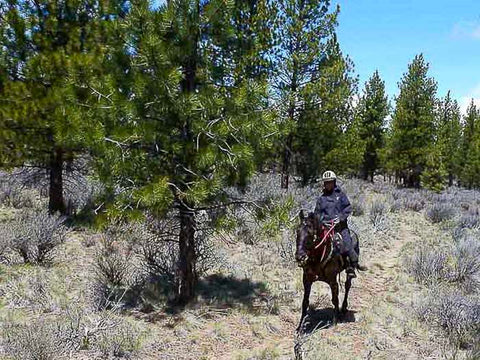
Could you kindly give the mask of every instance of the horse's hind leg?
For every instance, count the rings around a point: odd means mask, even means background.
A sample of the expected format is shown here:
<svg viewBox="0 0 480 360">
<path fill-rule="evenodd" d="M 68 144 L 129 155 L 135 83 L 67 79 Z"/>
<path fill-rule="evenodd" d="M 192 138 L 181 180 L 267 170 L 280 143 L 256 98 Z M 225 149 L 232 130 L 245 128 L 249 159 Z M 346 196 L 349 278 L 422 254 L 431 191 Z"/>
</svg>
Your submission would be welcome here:
<svg viewBox="0 0 480 360">
<path fill-rule="evenodd" d="M 337 281 L 335 280 L 329 283 L 331 289 L 332 295 L 332 302 L 334 306 L 334 310 L 333 323 L 335 325 L 337 324 L 339 312 L 339 296 L 338 298 L 339 293 L 339 289 Z"/>
<path fill-rule="evenodd" d="M 311 290 L 312 284 L 312 282 L 308 280 L 306 275 L 304 272 L 303 279 L 304 291 L 304 295 L 302 303 L 302 312 L 300 322 L 297 328 L 298 332 L 301 328 L 305 317 L 306 317 L 309 305 L 309 298 Z"/>
<path fill-rule="evenodd" d="M 348 299 L 349 291 L 351 287 L 352 278 L 351 278 L 347 276 L 347 279 L 345 283 L 345 294 L 343 302 L 341 312 L 342 310 L 342 314 L 346 314 L 348 309 Z"/>
</svg>

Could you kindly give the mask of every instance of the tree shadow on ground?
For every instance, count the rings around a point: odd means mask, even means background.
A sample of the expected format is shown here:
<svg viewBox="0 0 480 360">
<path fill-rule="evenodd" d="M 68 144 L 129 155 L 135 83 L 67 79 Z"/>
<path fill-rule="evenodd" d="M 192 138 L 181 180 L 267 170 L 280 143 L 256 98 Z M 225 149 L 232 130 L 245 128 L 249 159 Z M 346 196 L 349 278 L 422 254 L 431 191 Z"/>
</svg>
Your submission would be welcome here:
<svg viewBox="0 0 480 360">
<path fill-rule="evenodd" d="M 252 312 L 261 311 L 268 307 L 269 303 L 272 299 L 267 290 L 266 284 L 262 282 L 254 282 L 249 279 L 238 279 L 234 277 L 218 274 L 214 274 L 198 280 L 196 291 L 197 296 L 195 301 L 188 305 L 199 306 L 206 305 L 224 309 L 240 307 Z M 174 313 L 178 313 L 184 308 L 172 302 L 168 306 L 167 312 Z"/>
<path fill-rule="evenodd" d="M 302 327 L 302 334 L 307 335 L 319 330 L 327 329 L 333 326 L 333 322 L 334 308 L 323 308 L 321 309 L 310 309 Z M 356 321 L 355 316 L 355 311 L 348 310 L 346 314 L 343 315 L 341 314 L 338 320 L 338 324 L 343 323 L 348 323 Z"/>
<path fill-rule="evenodd" d="M 268 296 L 266 283 L 260 282 L 253 282 L 248 279 L 238 279 L 233 277 L 214 274 L 200 280 L 197 288 L 198 300 L 210 303 L 229 306 L 241 303 L 244 305 L 252 305 L 254 300 L 263 298 Z"/>
</svg>

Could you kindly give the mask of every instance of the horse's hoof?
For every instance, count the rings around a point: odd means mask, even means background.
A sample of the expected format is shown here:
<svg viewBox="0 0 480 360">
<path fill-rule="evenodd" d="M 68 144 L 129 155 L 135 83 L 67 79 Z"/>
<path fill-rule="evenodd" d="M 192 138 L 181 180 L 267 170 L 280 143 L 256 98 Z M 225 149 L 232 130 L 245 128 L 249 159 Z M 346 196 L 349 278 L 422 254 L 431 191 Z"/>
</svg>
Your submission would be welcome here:
<svg viewBox="0 0 480 360">
<path fill-rule="evenodd" d="M 346 315 L 348 311 L 349 310 L 345 307 L 342 307 L 341 309 L 341 313 L 342 315 Z"/>
</svg>

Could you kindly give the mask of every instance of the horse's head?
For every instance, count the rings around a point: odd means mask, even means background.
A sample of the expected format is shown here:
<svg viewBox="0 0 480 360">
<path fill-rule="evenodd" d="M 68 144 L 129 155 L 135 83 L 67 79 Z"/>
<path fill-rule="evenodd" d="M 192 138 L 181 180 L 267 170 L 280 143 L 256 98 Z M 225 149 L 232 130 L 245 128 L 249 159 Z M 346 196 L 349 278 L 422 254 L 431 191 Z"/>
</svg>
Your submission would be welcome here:
<svg viewBox="0 0 480 360">
<path fill-rule="evenodd" d="M 297 246 L 301 240 L 303 243 L 307 243 L 313 241 L 318 228 L 318 220 L 313 212 L 310 212 L 306 218 L 302 209 L 299 214 L 300 224 L 297 230 Z"/>
</svg>

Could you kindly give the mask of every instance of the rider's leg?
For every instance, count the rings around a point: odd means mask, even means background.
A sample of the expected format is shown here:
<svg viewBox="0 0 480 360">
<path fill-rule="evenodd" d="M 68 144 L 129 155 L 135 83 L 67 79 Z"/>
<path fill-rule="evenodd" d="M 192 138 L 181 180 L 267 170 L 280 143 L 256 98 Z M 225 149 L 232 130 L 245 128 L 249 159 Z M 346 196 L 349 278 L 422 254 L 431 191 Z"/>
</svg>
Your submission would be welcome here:
<svg viewBox="0 0 480 360">
<path fill-rule="evenodd" d="M 344 240 L 345 247 L 345 251 L 349 258 L 350 266 L 353 269 L 347 269 L 347 273 L 354 274 L 354 269 L 358 269 L 364 272 L 367 268 L 359 264 L 359 246 L 358 241 L 354 242 L 351 236 L 348 228 L 342 230 L 342 236 Z"/>
<path fill-rule="evenodd" d="M 348 228 L 344 228 L 341 233 L 343 239 L 344 251 L 343 255 L 348 257 L 348 262 L 346 271 L 348 276 L 352 278 L 356 277 L 355 269 L 358 265 L 358 255 L 355 250 L 350 233 Z"/>
</svg>

